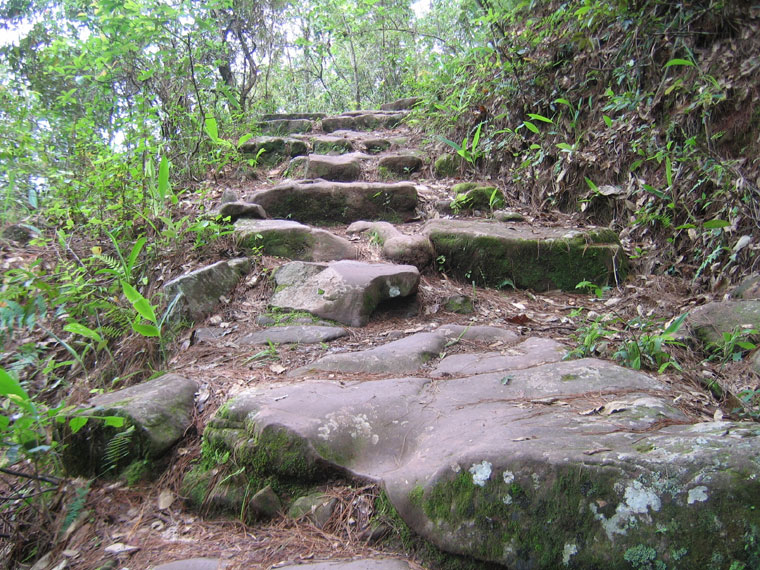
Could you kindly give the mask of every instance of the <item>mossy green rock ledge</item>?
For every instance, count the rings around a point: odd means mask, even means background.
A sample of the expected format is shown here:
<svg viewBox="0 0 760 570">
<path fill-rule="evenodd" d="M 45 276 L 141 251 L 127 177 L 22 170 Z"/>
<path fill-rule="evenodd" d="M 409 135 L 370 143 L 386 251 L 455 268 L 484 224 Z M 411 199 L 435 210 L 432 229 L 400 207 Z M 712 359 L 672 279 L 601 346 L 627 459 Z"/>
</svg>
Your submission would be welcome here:
<svg viewBox="0 0 760 570">
<path fill-rule="evenodd" d="M 195 393 L 198 388 L 197 382 L 173 373 L 114 392 L 97 396 L 91 399 L 83 415 L 92 417 L 83 428 L 75 433 L 66 428 L 64 438 L 63 462 L 68 474 L 90 476 L 119 474 L 130 463 L 157 459 L 181 438 L 192 423 Z M 125 419 L 123 427 L 109 427 L 101 418 L 108 416 L 119 416 Z"/>
<path fill-rule="evenodd" d="M 648 375 L 594 359 L 548 362 L 538 356 L 545 346 L 512 346 L 506 354 L 485 353 L 476 366 L 448 365 L 445 357 L 429 376 L 339 382 L 320 379 L 299 384 L 259 385 L 226 403 L 204 432 L 205 457 L 230 456 L 226 469 L 248 473 L 253 477 L 316 483 L 345 475 L 382 483 L 392 505 L 413 530 L 442 549 L 511 568 L 556 569 L 698 568 L 703 569 L 757 568 L 760 557 L 760 425 L 727 421 L 694 423 L 672 404 L 675 394 Z"/>
<path fill-rule="evenodd" d="M 503 288 L 507 286 L 542 291 L 557 289 L 573 291 L 579 282 L 588 281 L 598 285 L 613 285 L 623 281 L 627 273 L 627 260 L 616 233 L 609 229 L 570 229 L 521 224 L 504 224 L 497 221 L 474 221 L 437 219 L 426 223 L 424 233 L 429 236 L 440 264 L 445 272 L 458 278 L 484 286 Z"/>
</svg>

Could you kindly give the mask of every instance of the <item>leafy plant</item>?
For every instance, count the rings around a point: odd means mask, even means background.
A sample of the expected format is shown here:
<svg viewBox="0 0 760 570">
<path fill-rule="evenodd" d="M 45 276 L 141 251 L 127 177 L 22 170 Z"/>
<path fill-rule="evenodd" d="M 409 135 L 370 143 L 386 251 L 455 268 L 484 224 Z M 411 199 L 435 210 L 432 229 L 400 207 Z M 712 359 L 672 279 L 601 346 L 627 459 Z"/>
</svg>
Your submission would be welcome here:
<svg viewBox="0 0 760 570">
<path fill-rule="evenodd" d="M 676 334 L 688 316 L 688 311 L 672 321 L 664 331 L 658 333 L 642 332 L 650 328 L 650 323 L 629 322 L 627 328 L 633 338 L 624 342 L 613 355 L 615 359 L 621 361 L 623 365 L 638 370 L 643 368 L 656 371 L 661 373 L 671 366 L 679 370 L 681 369 L 679 364 L 666 350 L 666 346 L 685 346 L 676 338 Z M 637 328 L 640 334 L 636 334 Z"/>
<path fill-rule="evenodd" d="M 174 308 L 181 298 L 181 292 L 175 296 L 166 309 L 160 319 L 156 315 L 156 305 L 152 305 L 148 300 L 126 281 L 121 281 L 121 285 L 125 296 L 132 306 L 136 314 L 134 319 L 131 325 L 134 331 L 146 337 L 156 337 L 161 339 L 164 325 L 166 321 L 171 315 Z"/>
<path fill-rule="evenodd" d="M 477 160 L 483 156 L 483 152 L 478 147 L 481 136 L 482 123 L 479 123 L 476 128 L 471 143 L 469 139 L 469 135 L 465 136 L 462 143 L 460 144 L 442 136 L 438 136 L 438 139 L 448 145 L 456 151 L 459 156 L 472 166 L 474 166 Z"/>
<path fill-rule="evenodd" d="M 760 332 L 751 328 L 735 327 L 731 332 L 722 332 L 722 338 L 717 342 L 708 344 L 707 348 L 712 354 L 708 360 L 717 360 L 722 364 L 740 361 L 747 352 L 757 349 L 757 345 L 749 340 Z"/>
<path fill-rule="evenodd" d="M 597 318 L 578 327 L 577 332 L 572 336 L 576 343 L 575 347 L 566 353 L 563 359 L 566 360 L 579 358 L 604 356 L 607 352 L 608 347 L 611 341 L 612 330 L 608 329 L 606 322 L 600 317 Z"/>
</svg>

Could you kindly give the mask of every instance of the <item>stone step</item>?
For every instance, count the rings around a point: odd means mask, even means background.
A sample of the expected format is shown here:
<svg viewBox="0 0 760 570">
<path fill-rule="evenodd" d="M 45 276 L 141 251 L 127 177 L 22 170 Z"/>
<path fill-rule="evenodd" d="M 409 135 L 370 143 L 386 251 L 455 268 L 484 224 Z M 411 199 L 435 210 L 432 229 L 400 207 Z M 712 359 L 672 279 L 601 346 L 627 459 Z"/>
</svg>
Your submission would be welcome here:
<svg viewBox="0 0 760 570">
<path fill-rule="evenodd" d="M 345 259 L 356 259 L 358 253 L 355 245 L 344 238 L 335 235 L 326 230 L 310 227 L 291 220 L 265 219 L 240 219 L 235 222 L 233 234 L 238 244 L 253 251 L 259 251 L 266 255 L 281 257 L 294 260 L 322 262 Z"/>
<path fill-rule="evenodd" d="M 270 306 L 287 311 L 304 311 L 321 318 L 328 319 L 351 326 L 366 326 L 373 312 L 381 302 L 392 299 L 396 300 L 415 295 L 420 279 L 419 271 L 414 266 L 350 261 L 339 261 L 327 264 L 292 262 L 279 268 L 274 275 L 277 290 L 270 300 Z"/>
<path fill-rule="evenodd" d="M 379 128 L 393 128 L 399 125 L 406 115 L 406 112 L 400 111 L 357 111 L 347 112 L 337 116 L 333 116 L 322 119 L 322 128 L 325 133 L 329 133 L 340 130 L 371 130 Z"/>
<path fill-rule="evenodd" d="M 445 273 L 478 285 L 501 288 L 508 287 L 524 288 L 540 291 L 556 289 L 574 291 L 579 282 L 588 281 L 600 286 L 622 283 L 627 273 L 627 260 L 616 233 L 609 229 L 575 229 L 537 226 L 523 223 L 504 223 L 496 221 L 436 219 L 428 222 L 422 231 L 432 242 L 440 267 Z"/>
<path fill-rule="evenodd" d="M 284 135 L 298 133 L 303 133 L 312 132 L 315 123 L 309 119 L 297 118 L 293 119 L 285 118 L 277 119 L 259 121 L 258 126 L 262 133 L 270 135 Z"/>
<path fill-rule="evenodd" d="M 287 159 L 301 155 L 307 154 L 309 149 L 305 141 L 296 138 L 286 137 L 262 136 L 252 138 L 241 145 L 240 151 L 245 158 L 255 157 L 258 156 L 258 161 L 265 164 L 274 165 Z M 263 150 L 262 154 L 258 153 Z"/>
<path fill-rule="evenodd" d="M 272 188 L 256 191 L 249 197 L 248 201 L 261 205 L 270 216 L 277 218 L 287 218 L 304 223 L 327 225 L 346 224 L 359 220 L 383 220 L 395 222 L 404 222 L 415 218 L 418 201 L 415 185 L 407 182 L 390 183 L 344 182 L 332 182 L 321 180 L 302 180 L 300 181 L 287 181 Z"/>
<path fill-rule="evenodd" d="M 297 157 L 292 160 L 286 173 L 289 177 L 305 179 L 314 179 L 319 178 L 330 181 L 351 182 L 359 180 L 362 175 L 362 160 L 370 156 L 352 153 L 339 155 L 327 155 L 311 154 L 307 156 Z"/>
<path fill-rule="evenodd" d="M 320 483 L 345 474 L 381 483 L 390 501 L 411 529 L 444 550 L 512 568 L 623 568 L 636 555 L 678 552 L 680 568 L 706 568 L 715 560 L 746 560 L 747 535 L 760 525 L 753 498 L 760 494 L 760 481 L 756 476 L 760 439 L 755 423 L 723 422 L 693 423 L 671 403 L 674 395 L 651 376 L 596 359 L 560 361 L 551 341 L 528 341 L 494 352 L 458 354 L 442 359 L 428 376 L 335 382 L 326 380 L 256 386 L 229 401 L 204 430 L 205 452 L 236 457 L 235 468 L 288 481 Z M 202 497 L 213 477 L 204 477 L 202 467 L 188 479 L 196 485 L 195 496 Z M 709 528 L 721 530 L 720 541 L 704 540 Z"/>
</svg>

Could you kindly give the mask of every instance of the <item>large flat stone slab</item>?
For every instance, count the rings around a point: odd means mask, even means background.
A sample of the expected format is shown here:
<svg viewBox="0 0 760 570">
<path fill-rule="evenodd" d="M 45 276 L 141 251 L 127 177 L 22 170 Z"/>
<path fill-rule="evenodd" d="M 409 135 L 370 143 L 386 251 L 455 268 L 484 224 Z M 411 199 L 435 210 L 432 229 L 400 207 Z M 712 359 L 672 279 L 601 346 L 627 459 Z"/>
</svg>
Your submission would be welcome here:
<svg viewBox="0 0 760 570">
<path fill-rule="evenodd" d="M 325 230 L 314 228 L 289 220 L 267 220 L 241 219 L 235 222 L 234 236 L 240 244 L 253 249 L 259 249 L 263 254 L 297 260 L 319 262 L 346 259 L 355 259 L 358 255 L 356 247 L 346 239 L 335 235 Z"/>
<path fill-rule="evenodd" d="M 98 476 L 106 474 L 116 474 L 133 461 L 160 457 L 182 437 L 192 422 L 194 403 L 194 395 L 198 387 L 196 382 L 176 374 L 166 374 L 153 380 L 110 393 L 97 396 L 91 399 L 84 415 L 101 417 L 108 416 L 119 416 L 125 418 L 124 427 L 109 427 L 102 420 L 91 419 L 78 433 L 67 433 L 62 458 L 67 471 L 74 475 Z M 113 465 L 107 459 L 108 450 L 117 434 L 125 432 L 130 429 Z"/>
<path fill-rule="evenodd" d="M 598 285 L 615 284 L 623 281 L 627 272 L 627 261 L 616 233 L 610 229 L 583 230 L 543 227 L 525 224 L 505 224 L 495 221 L 471 221 L 438 219 L 427 222 L 424 232 L 430 239 L 445 271 L 458 278 L 481 285 L 496 287 L 512 286 L 540 291 L 555 289 L 573 291 L 580 281 L 589 281 Z"/>
<path fill-rule="evenodd" d="M 270 343 L 279 344 L 313 344 L 332 341 L 347 335 L 348 331 L 344 328 L 338 327 L 315 325 L 305 325 L 295 326 L 287 326 L 273 327 L 246 335 L 239 339 L 238 344 L 264 345 Z"/>
<path fill-rule="evenodd" d="M 416 293 L 419 281 L 419 272 L 414 266 L 347 261 L 338 261 L 328 264 L 292 262 L 280 268 L 275 274 L 277 290 L 270 301 L 271 306 L 290 311 L 306 311 L 316 316 L 352 326 L 363 326 L 367 324 L 373 311 L 384 300 L 407 297 Z"/>
<path fill-rule="evenodd" d="M 589 359 L 529 365 L 537 359 L 526 352 L 528 367 L 507 369 L 502 361 L 495 372 L 448 378 L 397 378 L 354 382 L 309 381 L 300 384 L 259 386 L 229 401 L 203 433 L 207 448 L 245 459 L 232 468 L 266 464 L 270 474 L 289 480 L 320 481 L 342 473 L 382 483 L 392 503 L 412 530 L 445 550 L 514 568 L 628 568 L 630 559 L 669 565 L 678 557 L 678 568 L 709 568 L 718 557 L 726 568 L 733 562 L 752 564 L 760 521 L 755 499 L 760 495 L 760 428 L 754 423 L 722 422 L 691 423 L 672 403 L 673 397 L 653 377 L 603 361 Z M 720 540 L 705 540 L 715 532 Z"/>
<path fill-rule="evenodd" d="M 250 197 L 249 201 L 261 205 L 269 215 L 275 218 L 287 218 L 304 223 L 323 224 L 346 224 L 358 220 L 384 220 L 394 222 L 408 221 L 415 217 L 418 200 L 416 189 L 413 184 L 401 182 L 392 184 L 380 183 L 352 182 L 347 183 L 318 180 L 286 182 L 269 189 L 257 191 Z"/>
<path fill-rule="evenodd" d="M 407 114 L 403 111 L 358 111 L 348 112 L 338 116 L 326 117 L 322 119 L 322 128 L 325 133 L 329 133 L 340 130 L 353 130 L 357 131 L 366 130 L 371 130 L 383 128 L 392 128 L 398 125 Z"/>
<path fill-rule="evenodd" d="M 328 371 L 346 373 L 403 374 L 415 372 L 431 361 L 436 361 L 444 352 L 446 347 L 459 341 L 476 339 L 485 342 L 498 342 L 502 344 L 515 344 L 519 336 L 513 332 L 484 326 L 468 327 L 460 325 L 446 325 L 432 332 L 417 333 L 373 348 L 355 352 L 349 352 L 327 355 L 306 366 L 294 371 L 290 374 L 295 376 Z M 553 353 L 554 360 L 560 360 L 565 351 L 563 346 L 555 343 L 558 348 Z"/>
</svg>

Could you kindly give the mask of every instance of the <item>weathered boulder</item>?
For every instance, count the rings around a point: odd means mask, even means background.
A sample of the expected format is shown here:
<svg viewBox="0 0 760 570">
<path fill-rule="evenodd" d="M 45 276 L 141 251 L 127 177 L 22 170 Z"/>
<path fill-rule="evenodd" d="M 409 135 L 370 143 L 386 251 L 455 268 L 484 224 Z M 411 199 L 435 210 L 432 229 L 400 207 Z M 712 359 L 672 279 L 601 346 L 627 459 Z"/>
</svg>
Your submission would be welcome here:
<svg viewBox="0 0 760 570">
<path fill-rule="evenodd" d="M 274 327 L 248 334 L 238 340 L 238 344 L 250 344 L 254 345 L 261 344 L 265 345 L 270 343 L 279 344 L 313 344 L 331 341 L 346 336 L 348 333 L 346 329 L 338 327 L 319 325 L 302 325 L 300 326 L 282 326 Z"/>
<path fill-rule="evenodd" d="M 414 218 L 418 200 L 415 186 L 409 183 L 401 182 L 391 184 L 358 182 L 344 183 L 319 180 L 309 180 L 297 182 L 285 182 L 272 188 L 255 192 L 249 200 L 262 206 L 270 216 L 277 218 L 289 218 L 304 223 L 327 224 L 350 223 L 357 220 L 386 220 L 396 222 L 406 221 Z"/>
<path fill-rule="evenodd" d="M 196 382 L 176 374 L 166 374 L 155 379 L 120 390 L 92 398 L 82 415 L 92 417 L 83 428 L 74 434 L 66 427 L 62 458 L 67 472 L 73 475 L 97 476 L 107 474 L 111 475 L 120 473 L 125 467 L 134 462 L 156 459 L 162 455 L 181 438 L 192 423 L 194 396 L 198 386 Z M 108 416 L 120 416 L 126 421 L 122 427 L 111 427 L 99 418 Z"/>
<path fill-rule="evenodd" d="M 323 528 L 327 523 L 333 514 L 338 501 L 336 497 L 331 497 L 320 492 L 314 493 L 300 497 L 294 501 L 288 510 L 288 516 L 295 519 L 307 518 L 318 528 Z"/>
<path fill-rule="evenodd" d="M 398 99 L 398 100 L 381 105 L 381 110 L 388 111 L 395 111 L 412 109 L 417 104 L 422 101 L 422 97 L 408 97 L 406 98 Z"/>
<path fill-rule="evenodd" d="M 419 280 L 419 272 L 414 266 L 344 261 L 338 261 L 328 264 L 292 262 L 280 268 L 275 274 L 277 290 L 270 301 L 270 306 L 293 311 L 305 311 L 317 316 L 352 326 L 363 326 L 367 324 L 372 313 L 382 301 L 406 297 L 416 293 Z"/>
<path fill-rule="evenodd" d="M 242 218 L 266 219 L 267 215 L 265 211 L 260 205 L 241 201 L 229 201 L 223 203 L 219 209 L 219 217 L 224 218 L 229 217 L 232 222 Z"/>
<path fill-rule="evenodd" d="M 240 146 L 240 152 L 245 156 L 258 156 L 258 160 L 263 163 L 272 165 L 293 157 L 307 154 L 308 150 L 306 143 L 303 141 L 295 138 L 264 136 L 251 138 Z M 263 149 L 263 153 L 259 154 Z"/>
<path fill-rule="evenodd" d="M 358 180 L 361 176 L 362 170 L 360 157 L 354 154 L 342 155 L 326 155 L 310 154 L 310 155 L 293 159 L 288 169 L 288 177 L 312 179 L 317 178 L 331 181 L 350 182 Z"/>
<path fill-rule="evenodd" d="M 737 330 L 760 330 L 760 300 L 749 299 L 747 300 L 735 300 L 711 302 L 696 308 L 690 312 L 687 321 L 696 336 L 703 342 L 707 344 L 714 343 L 720 343 L 723 339 L 723 333 L 731 333 Z"/>
<path fill-rule="evenodd" d="M 356 352 L 329 354 L 306 366 L 293 371 L 290 375 L 301 376 L 321 371 L 348 373 L 397 374 L 412 373 L 422 368 L 425 364 L 438 359 L 448 345 L 453 344 L 463 339 L 468 340 L 485 336 L 491 342 L 497 341 L 503 345 L 514 344 L 518 338 L 517 334 L 497 328 L 480 326 L 474 327 L 467 327 L 459 325 L 446 325 L 432 332 L 421 332 L 372 348 Z M 555 343 L 557 347 L 554 354 L 554 360 L 559 360 L 565 352 L 564 347 Z"/>
<path fill-rule="evenodd" d="M 451 189 L 456 195 L 450 206 L 454 211 L 471 210 L 476 210 L 487 211 L 502 208 L 505 203 L 502 191 L 492 186 L 486 186 L 471 182 L 467 182 L 454 185 Z"/>
<path fill-rule="evenodd" d="M 299 118 L 273 118 L 268 120 L 264 120 L 259 123 L 259 127 L 262 133 L 273 135 L 284 135 L 298 133 L 305 133 L 310 132 L 313 128 L 313 121 L 309 119 Z"/>
<path fill-rule="evenodd" d="M 372 239 L 382 247 L 382 254 L 384 258 L 394 263 L 414 265 L 419 269 L 423 269 L 430 264 L 434 256 L 433 246 L 426 236 L 419 234 L 407 235 L 402 233 L 394 226 L 387 222 L 374 222 L 358 221 L 351 224 L 347 229 L 348 234 L 364 233 L 370 234 Z"/>
<path fill-rule="evenodd" d="M 434 173 L 437 178 L 444 178 L 453 177 L 460 173 L 464 169 L 465 162 L 459 155 L 448 153 L 441 155 L 434 161 Z"/>
<path fill-rule="evenodd" d="M 327 134 L 338 130 L 370 130 L 378 128 L 392 128 L 398 125 L 407 114 L 402 111 L 354 111 L 335 116 L 322 119 L 322 128 Z"/>
<path fill-rule="evenodd" d="M 751 567 L 756 559 L 760 516 L 754 501 L 759 494 L 760 430 L 753 423 L 707 422 L 694 424 L 671 403 L 672 397 L 661 384 L 645 374 L 593 359 L 544 363 L 528 353 L 512 362 L 525 368 L 513 369 L 507 360 L 488 356 L 480 374 L 457 377 L 453 369 L 435 381 L 414 377 L 346 382 L 311 381 L 299 384 L 257 386 L 227 403 L 203 433 L 207 450 L 234 451 L 238 469 L 269 462 L 273 476 L 318 481 L 343 473 L 381 482 L 393 506 L 415 532 L 447 551 L 514 568 L 630 568 L 630 560 L 639 560 L 653 568 L 677 563 L 683 568 Z M 704 540 L 717 532 L 721 540 Z"/>
<path fill-rule="evenodd" d="M 328 261 L 344 259 L 354 259 L 358 256 L 356 247 L 344 238 L 335 235 L 325 230 L 314 228 L 289 220 L 264 220 L 240 219 L 235 224 L 234 235 L 238 243 L 245 247 L 256 249 L 267 255 L 282 257 L 295 260 L 310 261 Z"/>
<path fill-rule="evenodd" d="M 249 518 L 257 520 L 267 520 L 275 517 L 282 509 L 282 504 L 279 498 L 270 485 L 267 486 L 255 493 L 248 504 L 248 510 L 250 514 Z"/>
<path fill-rule="evenodd" d="M 600 285 L 624 281 L 627 271 L 627 260 L 615 232 L 609 229 L 565 229 L 523 224 L 505 225 L 495 221 L 471 221 L 438 219 L 427 222 L 424 231 L 430 239 L 445 271 L 457 277 L 486 286 L 503 287 L 506 283 L 519 288 L 527 288 L 539 291 L 558 289 L 573 291 L 579 282 L 588 281 Z"/>
<path fill-rule="evenodd" d="M 418 154 L 412 153 L 397 153 L 381 157 L 378 163 L 378 167 L 381 173 L 383 169 L 398 176 L 407 176 L 412 173 L 416 172 L 422 168 L 423 164 L 423 160 Z"/>
<path fill-rule="evenodd" d="M 200 268 L 167 282 L 164 286 L 164 294 L 173 306 L 169 316 L 170 319 L 187 319 L 193 321 L 202 319 L 216 308 L 221 297 L 228 294 L 234 289 L 241 278 L 250 271 L 251 267 L 250 261 L 246 258 L 240 258 L 227 261 L 220 261 L 214 264 Z"/>
</svg>

